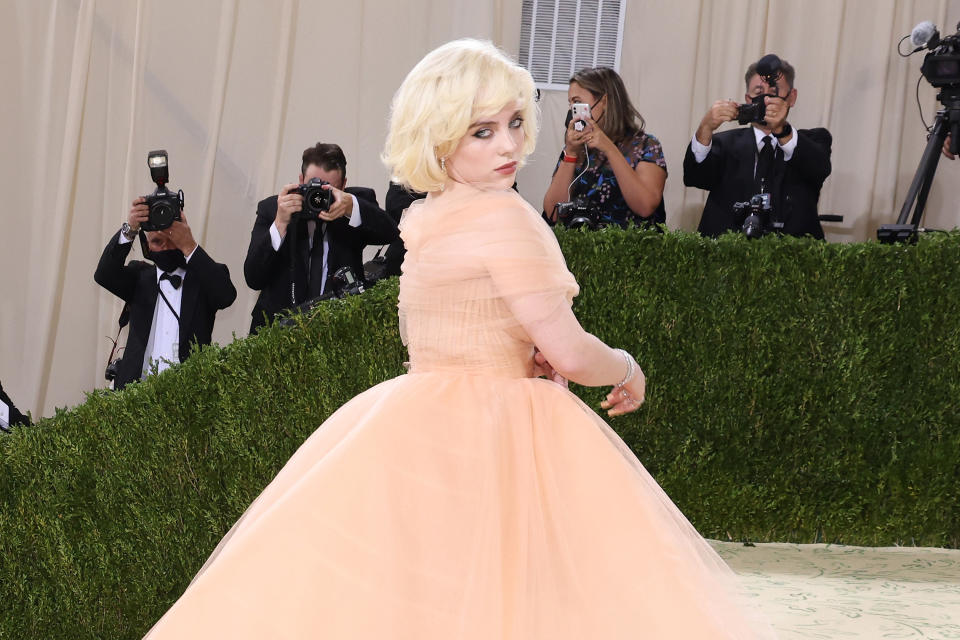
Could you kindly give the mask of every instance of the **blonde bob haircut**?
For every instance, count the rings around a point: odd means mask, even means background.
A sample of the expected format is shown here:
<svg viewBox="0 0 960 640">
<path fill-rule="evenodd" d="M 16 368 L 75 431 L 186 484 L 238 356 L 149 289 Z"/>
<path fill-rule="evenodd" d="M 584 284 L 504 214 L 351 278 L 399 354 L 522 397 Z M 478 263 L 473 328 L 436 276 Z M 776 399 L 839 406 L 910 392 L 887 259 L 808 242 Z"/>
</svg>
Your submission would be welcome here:
<svg viewBox="0 0 960 640">
<path fill-rule="evenodd" d="M 439 162 L 454 151 L 473 123 L 495 115 L 508 105 L 517 104 L 525 137 L 519 166 L 536 145 L 537 113 L 534 82 L 531 75 L 490 42 L 471 39 L 460 39 L 443 45 L 426 55 L 409 73 L 395 95 L 391 107 L 389 130 L 382 158 L 394 181 L 412 191 L 427 192 L 439 190 L 448 179 Z"/>
</svg>

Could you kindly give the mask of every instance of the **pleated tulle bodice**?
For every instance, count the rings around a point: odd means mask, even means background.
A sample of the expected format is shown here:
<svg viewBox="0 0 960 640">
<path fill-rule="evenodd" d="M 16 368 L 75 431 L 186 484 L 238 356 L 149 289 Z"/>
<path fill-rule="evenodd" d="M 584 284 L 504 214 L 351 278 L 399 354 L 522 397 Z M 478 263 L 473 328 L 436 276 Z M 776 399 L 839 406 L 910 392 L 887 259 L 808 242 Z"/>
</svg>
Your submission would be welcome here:
<svg viewBox="0 0 960 640">
<path fill-rule="evenodd" d="M 410 354 L 411 372 L 438 371 L 458 371 L 512 377 L 528 377 L 532 374 L 534 346 L 523 326 L 542 320 L 563 304 L 569 305 L 578 288 L 564 263 L 554 236 L 536 212 L 513 191 L 503 192 L 468 191 L 415 203 L 405 214 L 400 227 L 407 252 L 400 281 L 399 311 L 402 336 Z"/>
</svg>

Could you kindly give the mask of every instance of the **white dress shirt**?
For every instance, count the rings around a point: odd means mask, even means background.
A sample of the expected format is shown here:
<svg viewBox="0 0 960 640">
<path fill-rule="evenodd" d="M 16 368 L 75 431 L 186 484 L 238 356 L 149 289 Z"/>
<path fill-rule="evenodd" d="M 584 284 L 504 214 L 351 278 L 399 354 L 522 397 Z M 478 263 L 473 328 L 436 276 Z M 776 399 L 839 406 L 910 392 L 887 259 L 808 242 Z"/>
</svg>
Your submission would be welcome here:
<svg viewBox="0 0 960 640">
<path fill-rule="evenodd" d="M 182 280 L 179 288 L 174 288 L 169 280 L 159 280 L 163 272 L 159 267 L 155 267 L 155 276 L 159 287 L 177 315 L 173 313 L 158 292 L 156 299 L 153 318 L 142 367 L 142 375 L 146 378 L 152 371 L 152 365 L 156 363 L 158 372 L 163 371 L 173 364 L 179 363 L 180 328 L 177 318 L 180 314 L 183 287 L 187 273 L 182 267 L 177 269 L 170 275 L 179 275 Z M 119 237 L 119 245 L 131 242 L 121 233 Z M 186 259 L 187 264 L 195 252 L 196 247 Z"/>
<path fill-rule="evenodd" d="M 323 262 L 322 271 L 322 280 L 320 294 L 322 295 L 325 289 L 328 271 L 328 263 L 329 243 L 325 232 L 327 223 L 323 222 L 322 232 L 323 242 L 322 258 Z M 352 194 L 347 193 L 352 200 L 353 205 L 352 212 L 349 222 L 349 226 L 354 227 L 359 227 L 362 223 L 359 204 L 356 197 Z M 278 251 L 283 241 L 275 222 L 269 227 L 272 247 L 274 251 Z M 314 234 L 316 229 L 317 221 L 309 220 L 307 229 L 309 244 L 308 256 L 312 256 L 313 242 Z M 308 261 L 308 274 L 310 268 Z"/>
<path fill-rule="evenodd" d="M 770 135 L 774 151 L 778 147 L 782 148 L 784 161 L 789 161 L 792 157 L 797 145 L 798 136 L 795 129 L 789 142 L 781 145 L 779 141 L 773 134 L 767 134 L 756 127 L 752 127 L 755 136 L 758 153 L 763 145 L 763 136 Z M 712 141 L 710 145 L 701 145 L 694 134 L 691 144 L 691 149 L 697 163 L 702 163 L 708 155 L 712 147 Z M 756 170 L 756 155 L 755 162 L 754 173 Z"/>
</svg>

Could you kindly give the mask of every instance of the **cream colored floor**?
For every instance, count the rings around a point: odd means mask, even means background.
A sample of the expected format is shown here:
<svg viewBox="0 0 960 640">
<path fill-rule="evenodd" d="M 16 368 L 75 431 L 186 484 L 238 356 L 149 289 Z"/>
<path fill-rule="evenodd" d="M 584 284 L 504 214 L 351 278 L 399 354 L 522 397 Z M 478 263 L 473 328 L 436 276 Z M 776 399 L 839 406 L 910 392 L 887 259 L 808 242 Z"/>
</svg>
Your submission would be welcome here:
<svg viewBox="0 0 960 640">
<path fill-rule="evenodd" d="M 830 545 L 759 544 L 755 547 L 746 547 L 740 543 L 710 542 L 741 578 L 751 596 L 758 599 L 768 618 L 784 640 L 815 639 L 869 640 L 890 639 L 960 639 L 960 551 L 930 548 L 876 548 Z"/>
</svg>

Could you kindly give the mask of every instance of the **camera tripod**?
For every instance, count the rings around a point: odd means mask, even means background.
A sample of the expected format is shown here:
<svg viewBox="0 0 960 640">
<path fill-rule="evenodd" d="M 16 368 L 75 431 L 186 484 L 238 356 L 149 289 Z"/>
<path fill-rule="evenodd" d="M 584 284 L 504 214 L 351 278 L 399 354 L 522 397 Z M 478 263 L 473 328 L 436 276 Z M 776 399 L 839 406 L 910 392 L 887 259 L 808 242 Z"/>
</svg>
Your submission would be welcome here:
<svg viewBox="0 0 960 640">
<path fill-rule="evenodd" d="M 960 87 L 948 87 L 941 90 L 937 97 L 943 107 L 937 114 L 924 151 L 896 223 L 881 226 L 877 232 L 879 241 L 884 243 L 905 242 L 915 242 L 931 185 L 939 162 L 942 148 L 948 134 L 951 134 L 951 152 L 955 154 L 960 146 Z"/>
</svg>

